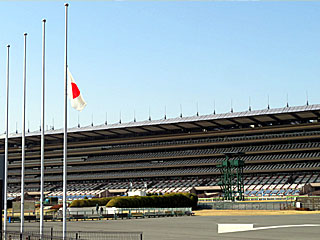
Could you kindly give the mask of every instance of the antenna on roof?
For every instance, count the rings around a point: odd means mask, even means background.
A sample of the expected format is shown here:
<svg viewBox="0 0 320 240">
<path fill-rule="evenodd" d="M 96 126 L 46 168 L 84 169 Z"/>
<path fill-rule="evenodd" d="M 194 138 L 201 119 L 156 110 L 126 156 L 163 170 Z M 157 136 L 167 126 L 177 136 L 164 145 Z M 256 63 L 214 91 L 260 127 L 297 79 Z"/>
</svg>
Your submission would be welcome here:
<svg viewBox="0 0 320 240">
<path fill-rule="evenodd" d="M 78 126 L 77 124 L 78 128 L 80 128 L 80 120 L 79 111 L 78 113 Z"/>
<path fill-rule="evenodd" d="M 269 96 L 268 94 L 267 96 L 268 102 L 267 109 L 270 109 Z"/>
<path fill-rule="evenodd" d="M 30 130 L 30 123 L 28 119 L 28 129 L 27 131 L 29 134 Z"/>
<path fill-rule="evenodd" d="M 121 110 L 120 113 L 119 124 L 121 124 Z"/>
<path fill-rule="evenodd" d="M 109 124 L 108 123 L 107 118 L 108 118 L 107 111 L 106 113 L 105 117 L 106 115 L 105 121 L 105 125 Z"/>
<path fill-rule="evenodd" d="M 93 112 L 92 115 L 92 121 L 91 126 L 95 125 L 93 123 Z"/>
<path fill-rule="evenodd" d="M 233 102 L 231 98 L 231 113 L 233 113 Z"/>
<path fill-rule="evenodd" d="M 288 94 L 287 92 L 286 99 L 287 97 L 287 102 L 286 107 L 289 107 L 288 98 Z"/>
<path fill-rule="evenodd" d="M 136 122 L 136 113 L 134 109 L 134 122 Z"/>
<path fill-rule="evenodd" d="M 52 118 L 52 122 L 53 126 L 52 124 L 52 130 L 54 130 L 54 118 Z"/>
<path fill-rule="evenodd" d="M 249 109 L 247 110 L 251 111 L 252 110 L 251 107 L 251 97 L 249 95 Z"/>
<path fill-rule="evenodd" d="M 180 104 L 180 118 L 184 117 L 183 116 L 182 111 L 182 104 Z"/>
<path fill-rule="evenodd" d="M 306 100 L 307 98 L 306 105 L 308 106 L 309 105 L 308 96 L 308 91 L 306 91 Z"/>
<path fill-rule="evenodd" d="M 148 120 L 151 121 L 151 117 L 150 106 L 149 107 L 149 116 Z"/>
<path fill-rule="evenodd" d="M 40 118 L 40 123 L 39 127 L 40 133 L 42 131 L 41 126 L 41 120 Z"/>
<path fill-rule="evenodd" d="M 215 101 L 214 99 L 214 110 L 213 114 L 216 114 L 216 110 Z"/>
<path fill-rule="evenodd" d="M 166 106 L 165 104 L 164 111 L 164 119 L 167 119 L 166 110 Z"/>
<path fill-rule="evenodd" d="M 196 104 L 197 110 L 197 111 L 196 115 L 199 116 L 198 101 Z"/>
<path fill-rule="evenodd" d="M 17 122 L 16 123 L 16 135 L 18 133 Z"/>
</svg>

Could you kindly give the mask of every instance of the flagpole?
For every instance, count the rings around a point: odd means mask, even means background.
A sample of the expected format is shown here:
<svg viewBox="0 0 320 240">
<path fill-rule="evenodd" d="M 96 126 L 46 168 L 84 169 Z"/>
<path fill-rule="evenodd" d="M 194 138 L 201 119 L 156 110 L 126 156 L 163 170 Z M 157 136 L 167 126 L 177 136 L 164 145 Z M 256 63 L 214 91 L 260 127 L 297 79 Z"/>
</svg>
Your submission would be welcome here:
<svg viewBox="0 0 320 240">
<path fill-rule="evenodd" d="M 5 134 L 6 132 L 5 139 L 5 165 L 4 188 L 4 223 L 3 227 L 4 233 L 4 239 L 6 239 L 7 223 L 7 193 L 8 169 L 8 123 L 9 103 L 9 53 L 10 45 L 7 45 L 7 70 L 6 89 L 6 106 L 5 125 Z"/>
<path fill-rule="evenodd" d="M 21 181 L 21 208 L 20 217 L 21 221 L 20 226 L 20 232 L 23 233 L 24 231 L 24 191 L 25 166 L 25 117 L 26 97 L 26 47 L 27 37 L 27 33 L 24 33 L 24 61 L 23 80 L 23 102 L 22 121 L 22 162 Z"/>
<path fill-rule="evenodd" d="M 45 129 L 44 131 L 45 119 L 45 27 L 46 19 L 42 19 L 43 25 L 43 33 L 42 54 L 42 102 L 41 127 L 42 131 L 41 132 L 41 187 L 40 192 L 41 190 L 40 203 L 40 236 L 42 240 L 43 230 L 44 210 L 43 211 L 44 195 L 44 152 L 45 142 L 44 135 Z"/>
<path fill-rule="evenodd" d="M 64 71 L 65 77 L 64 88 L 65 86 L 64 93 L 64 147 L 63 154 L 64 152 L 63 169 L 63 239 L 66 239 L 67 226 L 66 222 L 67 214 L 67 184 L 67 42 L 68 22 L 68 8 L 69 4 L 65 2 L 65 62 Z"/>
</svg>

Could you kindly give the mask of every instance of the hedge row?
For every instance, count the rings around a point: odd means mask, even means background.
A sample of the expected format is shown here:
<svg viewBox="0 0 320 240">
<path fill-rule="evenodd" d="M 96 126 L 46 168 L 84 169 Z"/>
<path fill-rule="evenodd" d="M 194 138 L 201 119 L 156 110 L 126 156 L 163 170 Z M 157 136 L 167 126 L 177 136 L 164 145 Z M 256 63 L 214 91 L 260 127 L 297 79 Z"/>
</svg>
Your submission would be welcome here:
<svg viewBox="0 0 320 240">
<path fill-rule="evenodd" d="M 98 204 L 100 206 L 104 206 L 113 198 L 111 197 L 107 197 L 105 198 L 101 198 L 87 199 L 77 200 L 73 200 L 70 206 L 71 207 L 94 207 Z"/>
<path fill-rule="evenodd" d="M 195 194 L 185 193 L 181 193 L 177 194 L 173 193 L 172 194 L 168 194 L 157 196 L 147 196 L 143 197 L 139 196 L 127 197 L 116 197 L 112 199 L 107 203 L 107 207 L 130 208 L 145 208 L 143 207 L 159 208 L 192 207 L 196 207 L 198 199 Z"/>
</svg>

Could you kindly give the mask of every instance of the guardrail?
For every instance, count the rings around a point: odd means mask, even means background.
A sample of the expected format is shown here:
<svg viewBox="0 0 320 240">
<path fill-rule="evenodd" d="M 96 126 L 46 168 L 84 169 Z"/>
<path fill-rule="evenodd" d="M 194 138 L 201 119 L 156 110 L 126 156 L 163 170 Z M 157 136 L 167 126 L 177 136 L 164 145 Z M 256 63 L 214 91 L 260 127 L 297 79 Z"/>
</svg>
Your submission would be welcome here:
<svg viewBox="0 0 320 240">
<path fill-rule="evenodd" d="M 40 240 L 38 239 L 47 240 L 65 240 L 60 236 L 55 236 L 43 234 L 41 237 L 40 234 L 35 232 L 27 232 L 21 233 L 18 231 L 5 231 L 7 232 L 2 231 L 1 233 L 0 231 L 0 239 L 7 240 Z M 64 239 L 67 240 L 75 240 L 74 238 L 70 238 L 68 237 Z"/>
<path fill-rule="evenodd" d="M 141 232 L 97 232 L 77 231 L 68 231 L 67 234 L 67 238 L 70 238 L 76 240 L 80 239 L 83 240 L 92 240 L 90 239 L 99 240 L 143 240 L 143 233 Z M 59 232 L 53 232 L 53 236 L 56 237 L 61 237 L 62 231 L 57 231 Z"/>
<path fill-rule="evenodd" d="M 158 217 L 181 216 L 192 216 L 192 208 L 123 208 L 105 209 L 102 211 L 95 211 L 91 209 L 84 209 L 78 208 L 76 209 L 68 209 L 67 220 L 76 220 L 74 221 L 83 220 L 115 219 L 133 218 Z M 62 221 L 62 214 L 59 212 L 44 212 L 44 221 Z M 35 214 L 24 214 L 25 222 L 32 222 L 40 220 L 40 216 Z M 10 214 L 9 212 L 8 217 L 9 223 L 16 222 L 20 222 L 20 214 Z"/>
<path fill-rule="evenodd" d="M 0 232 L 0 239 L 7 240 L 51 240 L 92 240 L 90 239 L 99 240 L 143 240 L 143 232 L 107 232 L 99 231 L 101 232 L 85 231 L 68 231 L 65 238 L 63 239 L 62 235 L 62 231 L 55 231 L 54 232 L 52 228 L 48 231 L 45 229 L 42 236 L 40 236 L 39 232 L 28 231 L 21 233 L 18 231 L 12 231 Z"/>
</svg>

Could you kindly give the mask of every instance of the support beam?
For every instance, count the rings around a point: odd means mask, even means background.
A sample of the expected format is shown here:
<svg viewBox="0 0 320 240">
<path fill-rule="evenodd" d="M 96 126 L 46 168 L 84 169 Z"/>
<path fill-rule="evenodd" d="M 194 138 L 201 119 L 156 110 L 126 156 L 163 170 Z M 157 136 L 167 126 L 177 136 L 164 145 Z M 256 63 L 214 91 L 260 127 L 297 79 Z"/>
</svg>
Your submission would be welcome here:
<svg viewBox="0 0 320 240">
<path fill-rule="evenodd" d="M 219 123 L 218 123 L 213 120 L 212 122 L 211 120 L 212 123 L 219 127 L 225 128 L 225 125 L 223 125 Z"/>
<path fill-rule="evenodd" d="M 158 125 L 156 127 L 164 131 L 171 131 L 167 129 Z"/>
<path fill-rule="evenodd" d="M 237 125 L 241 125 L 242 124 L 238 122 L 234 119 L 230 119 L 232 118 L 228 119 L 227 120 Z"/>
<path fill-rule="evenodd" d="M 45 138 L 47 138 L 49 140 L 62 140 L 62 138 L 51 135 L 46 135 Z"/>
<path fill-rule="evenodd" d="M 187 124 L 195 125 L 200 128 L 202 128 L 200 129 L 206 128 L 206 127 L 199 124 L 195 122 L 191 122 L 193 123 L 189 123 Z M 211 123 L 211 122 L 210 121 L 210 123 Z"/>
<path fill-rule="evenodd" d="M 319 118 L 320 118 L 320 114 L 319 113 L 315 111 L 310 111 Z"/>
<path fill-rule="evenodd" d="M 262 122 L 258 120 L 253 117 L 246 117 L 251 120 L 255 123 L 258 124 L 263 125 L 263 123 Z"/>
<path fill-rule="evenodd" d="M 120 135 L 122 134 L 115 131 L 108 129 L 107 131 L 114 134 L 118 136 L 122 136 Z"/>
<path fill-rule="evenodd" d="M 185 131 L 189 131 L 187 129 L 179 125 L 174 123 L 175 124 L 170 124 L 172 125 L 179 128 L 179 129 Z"/>
<path fill-rule="evenodd" d="M 149 133 L 151 133 L 153 132 L 143 127 L 139 127 L 139 128 L 144 130 L 145 131 Z"/>
<path fill-rule="evenodd" d="M 126 131 L 132 134 L 136 134 L 138 133 L 131 130 L 127 129 L 129 128 L 123 128 L 125 129 L 120 129 Z"/>
<path fill-rule="evenodd" d="M 107 136 L 103 134 L 96 131 L 92 131 L 93 133 L 98 135 L 99 136 L 104 137 Z"/>
<path fill-rule="evenodd" d="M 278 122 L 283 121 L 273 115 L 268 115 L 268 117 L 269 117 L 275 121 Z"/>
</svg>

